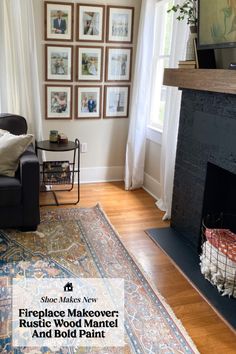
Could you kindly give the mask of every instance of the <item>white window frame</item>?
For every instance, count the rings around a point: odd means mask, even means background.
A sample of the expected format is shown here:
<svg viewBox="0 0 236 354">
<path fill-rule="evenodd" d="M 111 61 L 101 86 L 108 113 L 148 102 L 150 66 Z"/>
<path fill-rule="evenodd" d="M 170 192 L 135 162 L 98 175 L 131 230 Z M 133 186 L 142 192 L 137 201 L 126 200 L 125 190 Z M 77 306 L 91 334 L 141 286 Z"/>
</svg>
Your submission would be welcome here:
<svg viewBox="0 0 236 354">
<path fill-rule="evenodd" d="M 149 140 L 158 144 L 161 144 L 162 142 L 162 136 L 163 130 L 156 128 L 155 128 L 150 125 L 147 126 L 146 134 L 146 138 Z"/>
</svg>

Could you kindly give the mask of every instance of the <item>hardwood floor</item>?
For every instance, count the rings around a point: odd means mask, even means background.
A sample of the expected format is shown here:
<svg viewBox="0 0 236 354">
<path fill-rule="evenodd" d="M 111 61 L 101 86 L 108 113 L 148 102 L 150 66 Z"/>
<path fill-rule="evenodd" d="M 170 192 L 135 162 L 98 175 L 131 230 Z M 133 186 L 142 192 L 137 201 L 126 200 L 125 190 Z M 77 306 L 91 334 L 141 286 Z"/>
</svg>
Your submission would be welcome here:
<svg viewBox="0 0 236 354">
<path fill-rule="evenodd" d="M 91 207 L 99 202 L 115 228 L 126 247 L 135 257 L 149 277 L 154 285 L 164 297 L 173 310 L 177 317 L 183 324 L 196 345 L 201 354 L 236 354 L 236 336 L 197 292 L 182 275 L 171 262 L 167 256 L 162 252 L 144 232 L 145 229 L 156 227 L 167 227 L 168 223 L 161 220 L 162 214 L 156 207 L 154 203 L 154 199 L 142 189 L 134 191 L 125 192 L 123 183 L 119 182 L 108 183 L 88 184 L 81 185 L 81 195 L 80 202 L 76 207 Z M 68 201 L 75 196 L 76 190 L 69 193 L 60 193 L 61 201 Z M 48 201 L 49 193 L 42 193 L 41 198 L 42 202 Z"/>
</svg>

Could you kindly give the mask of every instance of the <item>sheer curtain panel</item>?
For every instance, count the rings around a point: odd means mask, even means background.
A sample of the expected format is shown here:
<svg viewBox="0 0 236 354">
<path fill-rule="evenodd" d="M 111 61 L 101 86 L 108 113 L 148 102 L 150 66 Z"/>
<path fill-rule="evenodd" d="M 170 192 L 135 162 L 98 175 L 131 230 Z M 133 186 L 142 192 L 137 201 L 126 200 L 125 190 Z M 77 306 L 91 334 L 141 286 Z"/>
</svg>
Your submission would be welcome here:
<svg viewBox="0 0 236 354">
<path fill-rule="evenodd" d="M 171 215 L 171 211 L 173 187 L 174 175 L 176 152 L 177 138 L 179 122 L 181 95 L 181 91 L 173 87 L 168 87 L 166 106 L 162 136 L 161 157 L 160 175 L 161 193 L 161 197 L 156 204 L 165 214 L 162 220 L 170 219 Z M 179 22 L 174 17 L 173 28 L 173 33 L 171 50 L 170 61 L 170 67 L 174 68 L 178 68 L 178 60 L 185 60 L 186 45 L 189 32 L 189 29 L 185 21 Z"/>
<path fill-rule="evenodd" d="M 130 123 L 126 151 L 125 182 L 125 189 L 135 189 L 143 186 L 144 172 L 145 148 L 146 138 L 146 127 L 150 112 L 151 89 L 152 81 L 154 46 L 154 30 L 153 32 L 155 17 L 155 5 L 158 0 L 147 0 L 142 2 L 139 27 L 138 39 L 133 87 L 133 91 L 131 100 Z"/>
<path fill-rule="evenodd" d="M 41 125 L 42 116 L 41 111 L 40 90 L 37 49 L 36 45 L 41 39 L 40 34 L 36 32 L 35 17 L 35 5 L 41 4 L 41 0 L 0 0 L 0 42 L 1 46 L 0 73 L 1 77 L 0 86 L 0 109 L 1 113 L 12 113 L 21 115 L 25 117 L 29 127 L 29 131 L 35 134 L 37 138 L 40 138 L 42 130 Z"/>
<path fill-rule="evenodd" d="M 166 11 L 166 7 L 173 5 L 180 1 L 156 0 L 143 0 L 142 4 L 139 29 L 132 97 L 131 101 L 130 122 L 126 152 L 125 189 L 134 189 L 142 187 L 144 178 L 145 147 L 146 141 L 146 128 L 149 122 L 150 117 L 153 112 L 151 109 L 153 101 L 158 99 L 157 94 L 161 89 L 162 83 L 163 67 L 158 60 L 158 53 L 165 39 L 163 37 L 163 30 L 166 18 L 161 11 Z M 166 211 L 165 218 L 169 218 L 171 211 L 172 194 L 178 126 L 181 94 L 178 89 L 172 88 L 167 88 L 161 150 L 161 164 L 160 169 L 161 181 L 161 198 L 157 201 L 157 206 L 164 211 Z M 178 67 L 178 61 L 184 59 L 188 34 L 189 30 L 186 21 L 179 21 L 173 16 L 169 61 L 169 67 Z"/>
</svg>

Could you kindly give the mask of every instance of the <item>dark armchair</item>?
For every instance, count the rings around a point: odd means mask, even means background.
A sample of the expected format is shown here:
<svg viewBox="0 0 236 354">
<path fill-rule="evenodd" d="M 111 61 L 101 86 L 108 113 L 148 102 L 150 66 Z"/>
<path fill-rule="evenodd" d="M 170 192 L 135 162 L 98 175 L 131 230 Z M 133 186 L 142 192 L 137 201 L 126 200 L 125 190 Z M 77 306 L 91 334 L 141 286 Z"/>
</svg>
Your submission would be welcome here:
<svg viewBox="0 0 236 354">
<path fill-rule="evenodd" d="M 16 172 L 15 177 L 0 176 L 0 228 L 19 228 L 25 230 L 36 230 L 40 221 L 39 202 L 39 162 L 32 145 L 30 145 L 25 152 L 21 155 L 18 169 Z M 0 114 L 0 128 L 8 131 L 13 134 L 17 135 L 26 134 L 27 132 L 27 123 L 25 118 L 16 115 L 4 114 Z"/>
</svg>

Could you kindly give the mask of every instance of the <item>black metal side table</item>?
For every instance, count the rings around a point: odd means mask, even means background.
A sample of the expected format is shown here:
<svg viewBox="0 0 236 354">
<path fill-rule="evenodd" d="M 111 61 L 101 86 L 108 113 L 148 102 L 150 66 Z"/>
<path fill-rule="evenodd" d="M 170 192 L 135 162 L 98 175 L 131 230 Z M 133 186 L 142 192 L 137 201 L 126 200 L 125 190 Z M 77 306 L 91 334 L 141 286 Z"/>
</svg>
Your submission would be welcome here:
<svg viewBox="0 0 236 354">
<path fill-rule="evenodd" d="M 35 148 L 37 156 L 39 150 L 59 153 L 60 152 L 66 152 L 72 151 L 73 155 L 72 162 L 68 161 L 51 161 L 43 162 L 40 166 L 40 180 L 43 187 L 40 192 L 50 192 L 54 195 L 55 203 L 40 205 L 43 206 L 64 205 L 77 204 L 80 199 L 80 143 L 78 139 L 75 139 L 75 141 L 68 141 L 68 143 L 59 144 L 57 143 L 52 143 L 48 140 L 40 141 L 36 141 Z M 70 202 L 60 203 L 57 197 L 56 192 L 67 192 L 71 191 L 74 187 L 75 181 L 75 174 L 77 173 L 78 192 L 77 196 L 77 200 Z M 52 189 L 52 185 L 69 185 L 69 188 L 58 189 L 54 190 Z M 67 166 L 67 170 L 62 170 L 63 164 Z M 51 186 L 51 189 L 47 190 L 47 185 Z M 77 155 L 77 170 L 76 167 L 76 153 Z"/>
</svg>

